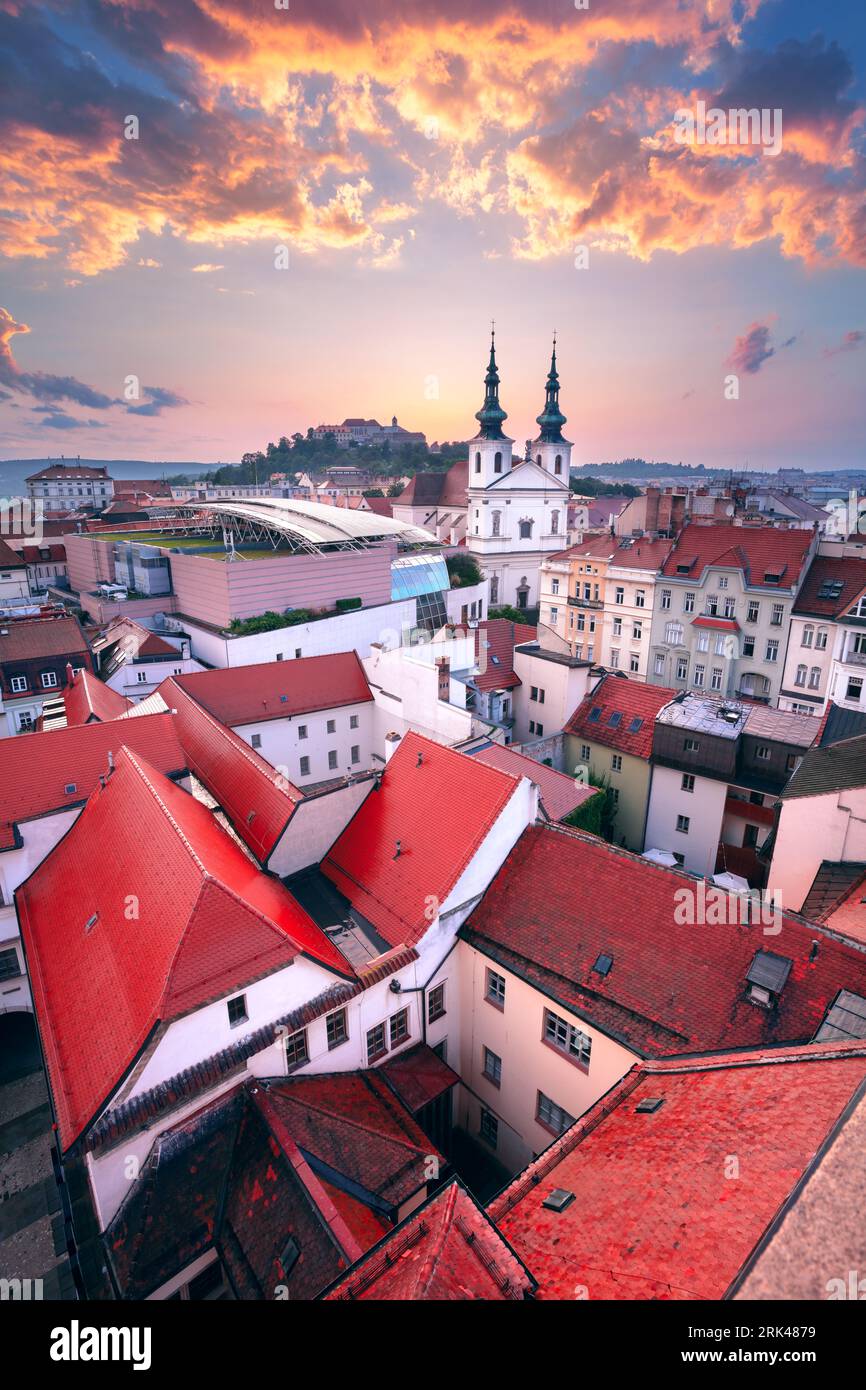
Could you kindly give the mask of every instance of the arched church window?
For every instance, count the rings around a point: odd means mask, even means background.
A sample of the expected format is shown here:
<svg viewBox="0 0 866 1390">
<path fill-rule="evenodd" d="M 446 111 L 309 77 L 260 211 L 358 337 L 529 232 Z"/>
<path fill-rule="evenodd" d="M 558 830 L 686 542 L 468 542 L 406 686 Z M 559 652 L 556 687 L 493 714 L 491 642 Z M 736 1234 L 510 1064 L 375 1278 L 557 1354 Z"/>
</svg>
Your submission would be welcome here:
<svg viewBox="0 0 866 1390">
<path fill-rule="evenodd" d="M 555 459 L 555 466 L 554 470 L 556 475 L 561 475 L 562 471 L 562 455 L 557 455 Z"/>
<path fill-rule="evenodd" d="M 521 539 L 532 538 L 533 521 L 524 519 L 519 522 L 519 535 Z"/>
<path fill-rule="evenodd" d="M 480 474 L 481 470 L 481 455 L 480 451 L 476 452 L 475 459 L 475 472 Z"/>
<path fill-rule="evenodd" d="M 536 457 L 536 462 L 538 466 L 542 466 L 542 455 L 539 453 Z"/>
<path fill-rule="evenodd" d="M 494 472 L 498 474 L 502 472 L 502 452 L 497 451 L 494 457 Z"/>
</svg>

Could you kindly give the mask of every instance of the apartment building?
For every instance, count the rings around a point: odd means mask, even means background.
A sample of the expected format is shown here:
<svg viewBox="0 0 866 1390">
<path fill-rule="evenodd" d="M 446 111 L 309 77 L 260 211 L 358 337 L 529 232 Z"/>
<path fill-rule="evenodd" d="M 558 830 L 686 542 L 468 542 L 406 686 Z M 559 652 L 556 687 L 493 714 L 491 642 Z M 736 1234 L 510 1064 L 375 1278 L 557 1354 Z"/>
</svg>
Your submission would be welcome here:
<svg viewBox="0 0 866 1390">
<path fill-rule="evenodd" d="M 817 735 L 817 722 L 806 716 L 693 692 L 682 692 L 656 715 L 652 744 L 652 770 L 645 838 L 646 848 L 671 852 L 686 869 L 708 878 L 717 872 L 732 872 L 758 888 L 764 883 L 765 869 L 758 855 L 773 827 L 777 800 Z"/>
<path fill-rule="evenodd" d="M 27 561 L 0 537 L 0 609 L 20 607 L 32 602 Z"/>
<path fill-rule="evenodd" d="M 818 542 L 818 533 L 769 527 L 701 525 L 693 522 L 683 530 L 660 572 L 652 618 L 651 647 L 647 679 L 654 683 L 776 704 L 782 687 L 791 612 Z"/>
<path fill-rule="evenodd" d="M 593 778 L 609 787 L 613 813 L 614 842 L 638 852 L 644 848 L 651 779 L 654 722 L 659 712 L 677 693 L 673 689 L 645 684 L 616 675 L 606 675 L 575 709 L 565 725 L 564 769 L 578 777 Z"/>
<path fill-rule="evenodd" d="M 112 499 L 114 492 L 114 483 L 105 467 L 66 463 L 50 465 L 25 479 L 29 500 L 40 503 L 45 513 L 67 513 L 82 509 L 101 511 Z"/>
<path fill-rule="evenodd" d="M 4 618 L 0 627 L 0 738 L 33 731 L 41 715 L 44 701 L 51 696 L 59 694 L 67 682 L 67 666 L 75 672 L 84 669 L 93 670 L 93 661 L 86 637 L 77 619 L 62 612 L 44 612 L 40 617 Z"/>
<path fill-rule="evenodd" d="M 678 870 L 659 867 L 583 832 L 534 825 L 523 833 L 478 906 L 460 928 L 461 1034 L 459 1062 L 448 1053 L 464 1084 L 459 1091 L 460 1120 L 479 1145 L 513 1173 L 531 1163 L 643 1059 L 731 1049 L 759 1050 L 816 1036 L 843 988 L 866 998 L 866 953 L 809 923 L 782 914 L 776 934 L 766 938 L 751 924 L 695 925 L 677 905 L 695 897 L 695 879 Z"/>
</svg>

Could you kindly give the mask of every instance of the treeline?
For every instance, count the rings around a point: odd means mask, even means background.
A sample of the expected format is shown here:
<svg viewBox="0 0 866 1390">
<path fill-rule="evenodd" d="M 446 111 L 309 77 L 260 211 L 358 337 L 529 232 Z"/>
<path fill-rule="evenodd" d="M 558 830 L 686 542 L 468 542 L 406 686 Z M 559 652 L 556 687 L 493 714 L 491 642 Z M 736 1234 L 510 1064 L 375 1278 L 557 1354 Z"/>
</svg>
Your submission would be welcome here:
<svg viewBox="0 0 866 1390">
<path fill-rule="evenodd" d="M 423 471 L 441 471 L 466 454 L 467 443 L 456 441 L 430 447 L 414 442 L 398 444 L 337 446 L 332 434 L 318 439 L 310 428 L 305 436 L 300 433 L 281 437 L 277 443 L 269 442 L 265 449 L 245 453 L 239 464 L 221 466 L 199 476 L 200 480 L 226 485 L 256 485 L 266 483 L 272 473 L 282 472 L 288 475 L 303 472 L 319 477 L 333 467 L 351 465 L 384 477 L 399 477 Z M 181 475 L 171 482 L 190 481 Z"/>
</svg>

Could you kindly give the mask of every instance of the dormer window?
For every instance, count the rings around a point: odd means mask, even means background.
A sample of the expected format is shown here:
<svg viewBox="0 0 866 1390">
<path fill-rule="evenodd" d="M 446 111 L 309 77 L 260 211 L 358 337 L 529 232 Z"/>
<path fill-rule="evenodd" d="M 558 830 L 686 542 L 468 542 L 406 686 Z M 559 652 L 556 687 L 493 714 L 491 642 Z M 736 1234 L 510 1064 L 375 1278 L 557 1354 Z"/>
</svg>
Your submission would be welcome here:
<svg viewBox="0 0 866 1390">
<path fill-rule="evenodd" d="M 757 951 L 746 975 L 748 999 L 757 1005 L 769 1009 L 776 1004 L 786 983 L 792 964 L 790 959 L 769 951 Z"/>
</svg>

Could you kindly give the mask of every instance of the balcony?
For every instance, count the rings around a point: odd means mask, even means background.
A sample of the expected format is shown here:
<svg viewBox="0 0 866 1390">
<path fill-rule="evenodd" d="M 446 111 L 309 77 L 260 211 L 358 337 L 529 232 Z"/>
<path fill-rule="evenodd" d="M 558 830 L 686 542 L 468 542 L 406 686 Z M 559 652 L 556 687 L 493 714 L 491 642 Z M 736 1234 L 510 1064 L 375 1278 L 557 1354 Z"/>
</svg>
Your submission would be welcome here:
<svg viewBox="0 0 866 1390">
<path fill-rule="evenodd" d="M 842 664 L 860 667 L 866 667 L 866 651 L 858 651 L 852 647 L 841 659 Z"/>
<path fill-rule="evenodd" d="M 585 609 L 599 610 L 603 610 L 604 606 L 604 602 L 599 599 L 587 599 L 569 595 L 567 601 L 569 606 Z"/>
</svg>

